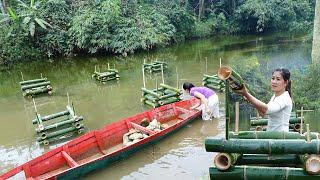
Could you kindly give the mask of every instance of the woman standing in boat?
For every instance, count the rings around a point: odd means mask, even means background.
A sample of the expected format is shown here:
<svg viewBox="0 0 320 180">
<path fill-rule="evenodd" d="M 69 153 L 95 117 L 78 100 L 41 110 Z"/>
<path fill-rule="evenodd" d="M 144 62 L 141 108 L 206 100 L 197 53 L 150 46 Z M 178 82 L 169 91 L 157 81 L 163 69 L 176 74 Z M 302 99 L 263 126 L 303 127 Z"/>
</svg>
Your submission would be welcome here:
<svg viewBox="0 0 320 180">
<path fill-rule="evenodd" d="M 273 71 L 271 81 L 271 88 L 274 94 L 268 104 L 264 103 L 253 96 L 244 88 L 236 92 L 242 95 L 258 110 L 260 115 L 264 116 L 265 115 L 269 115 L 269 118 L 267 127 L 267 131 L 280 131 L 289 132 L 289 121 L 292 109 L 291 89 L 291 85 L 290 74 L 289 70 L 284 68 L 278 68 Z"/>
<path fill-rule="evenodd" d="M 212 90 L 206 87 L 195 87 L 192 83 L 186 82 L 183 85 L 183 89 L 184 89 L 186 93 L 190 94 L 192 96 L 196 97 L 200 99 L 201 103 L 197 104 L 190 109 L 194 109 L 199 108 L 202 110 L 202 119 L 205 120 L 209 120 L 213 118 L 219 118 L 219 100 L 217 94 Z"/>
</svg>

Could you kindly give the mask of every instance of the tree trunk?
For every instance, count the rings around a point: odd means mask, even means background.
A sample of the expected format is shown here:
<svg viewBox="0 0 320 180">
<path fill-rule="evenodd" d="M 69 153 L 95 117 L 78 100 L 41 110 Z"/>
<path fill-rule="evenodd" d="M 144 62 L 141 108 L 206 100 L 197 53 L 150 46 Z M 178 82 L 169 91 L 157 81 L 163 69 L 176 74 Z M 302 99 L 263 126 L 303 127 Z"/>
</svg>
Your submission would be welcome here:
<svg viewBox="0 0 320 180">
<path fill-rule="evenodd" d="M 320 61 L 320 0 L 318 0 L 316 1 L 315 10 L 314 28 L 313 36 L 313 40 L 312 55 L 312 62 L 315 63 L 319 63 Z"/>
<path fill-rule="evenodd" d="M 203 12 L 204 6 L 204 0 L 199 0 L 199 6 L 198 19 L 200 22 L 201 18 Z"/>
</svg>

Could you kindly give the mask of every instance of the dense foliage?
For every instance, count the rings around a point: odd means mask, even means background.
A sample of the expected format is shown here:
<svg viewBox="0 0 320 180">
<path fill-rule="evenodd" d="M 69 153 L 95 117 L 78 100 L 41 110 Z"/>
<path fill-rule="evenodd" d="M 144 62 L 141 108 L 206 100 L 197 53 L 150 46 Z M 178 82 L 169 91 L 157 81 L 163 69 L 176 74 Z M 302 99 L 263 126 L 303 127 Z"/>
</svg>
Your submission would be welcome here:
<svg viewBox="0 0 320 180">
<path fill-rule="evenodd" d="M 125 55 L 140 50 L 146 50 L 182 41 L 189 38 L 203 37 L 224 34 L 236 34 L 261 33 L 283 31 L 294 33 L 300 32 L 307 33 L 312 29 L 315 0 L 242 0 L 238 1 L 232 0 L 142 0 L 98 0 L 94 1 L 74 0 L 1 0 L 1 5 L 0 27 L 0 62 L 21 61 L 54 56 L 70 56 L 82 53 L 115 53 Z"/>
</svg>

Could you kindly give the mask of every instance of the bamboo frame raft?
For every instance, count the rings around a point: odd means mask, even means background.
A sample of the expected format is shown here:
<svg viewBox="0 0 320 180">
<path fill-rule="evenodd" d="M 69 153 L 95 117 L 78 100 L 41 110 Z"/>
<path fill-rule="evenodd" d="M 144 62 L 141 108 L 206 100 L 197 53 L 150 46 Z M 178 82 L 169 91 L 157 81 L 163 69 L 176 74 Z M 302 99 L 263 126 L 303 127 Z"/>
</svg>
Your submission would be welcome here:
<svg viewBox="0 0 320 180">
<path fill-rule="evenodd" d="M 20 82 L 21 88 L 22 93 L 23 91 L 23 96 L 28 97 L 30 98 L 35 96 L 36 95 L 48 93 L 50 96 L 52 93 L 52 91 L 53 89 L 51 85 L 51 82 L 46 79 L 48 78 L 44 78 L 42 77 L 39 79 L 35 79 L 22 81 Z"/>
<path fill-rule="evenodd" d="M 210 75 L 204 74 L 203 77 L 203 84 L 204 86 L 214 90 L 224 91 L 225 87 L 225 82 L 224 84 L 223 80 L 220 80 L 218 76 L 218 75 L 214 74 L 216 75 Z"/>
<path fill-rule="evenodd" d="M 163 67 L 163 70 L 167 70 L 168 68 L 168 64 L 166 62 L 158 61 L 156 59 L 156 61 L 149 63 L 144 62 L 143 65 L 144 70 L 150 73 L 154 73 L 161 72 Z"/>
<path fill-rule="evenodd" d="M 175 102 L 182 100 L 180 98 L 181 93 L 179 89 L 173 87 L 162 83 L 158 89 L 154 89 L 152 90 L 144 88 L 141 88 L 143 95 L 142 99 L 141 100 L 144 104 L 148 105 L 154 108 L 157 107 Z"/>
<path fill-rule="evenodd" d="M 95 68 L 95 70 L 93 74 L 92 73 L 92 78 L 93 78 L 98 81 L 101 82 L 106 83 L 104 82 L 116 80 L 118 81 L 120 78 L 119 72 L 118 70 L 114 68 L 112 69 L 108 63 L 108 67 L 106 71 L 102 72 L 101 72 L 99 67 L 98 69 L 99 69 L 98 71 L 96 65 Z"/>
<path fill-rule="evenodd" d="M 49 145 L 49 143 L 63 138 L 64 137 L 68 137 L 74 134 L 79 134 L 83 132 L 85 127 L 84 125 L 79 122 L 83 120 L 83 116 L 78 116 L 75 114 L 73 106 L 67 105 L 66 108 L 67 110 L 52 114 L 46 116 L 42 116 L 38 113 L 36 113 L 37 118 L 32 120 L 32 123 L 37 125 L 36 131 L 37 133 L 37 141 L 42 144 L 45 145 Z"/>
</svg>

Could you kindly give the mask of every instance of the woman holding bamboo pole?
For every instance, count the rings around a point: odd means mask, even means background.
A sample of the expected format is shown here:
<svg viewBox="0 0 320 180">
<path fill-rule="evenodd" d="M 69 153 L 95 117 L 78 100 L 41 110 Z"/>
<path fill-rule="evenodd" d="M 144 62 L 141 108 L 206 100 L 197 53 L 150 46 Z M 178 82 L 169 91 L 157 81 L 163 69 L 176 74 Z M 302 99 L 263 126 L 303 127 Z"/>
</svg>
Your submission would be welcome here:
<svg viewBox="0 0 320 180">
<path fill-rule="evenodd" d="M 190 95 L 200 99 L 201 101 L 201 103 L 194 105 L 196 106 L 191 107 L 191 109 L 197 109 L 202 110 L 202 119 L 205 120 L 209 120 L 213 118 L 219 118 L 219 100 L 217 94 L 212 90 L 206 87 L 195 87 L 192 83 L 186 82 L 183 85 L 183 89 L 184 89 L 186 93 L 190 94 Z"/>
<path fill-rule="evenodd" d="M 284 68 L 278 68 L 273 71 L 271 81 L 271 88 L 274 93 L 268 104 L 263 103 L 263 102 L 256 98 L 248 92 L 246 88 L 242 88 L 241 90 L 236 90 L 235 92 L 240 94 L 244 96 L 258 111 L 260 115 L 264 116 L 265 115 L 269 115 L 269 118 L 267 126 L 267 131 L 280 131 L 289 132 L 289 121 L 292 109 L 291 89 L 291 85 L 290 74 L 289 70 Z"/>
</svg>

